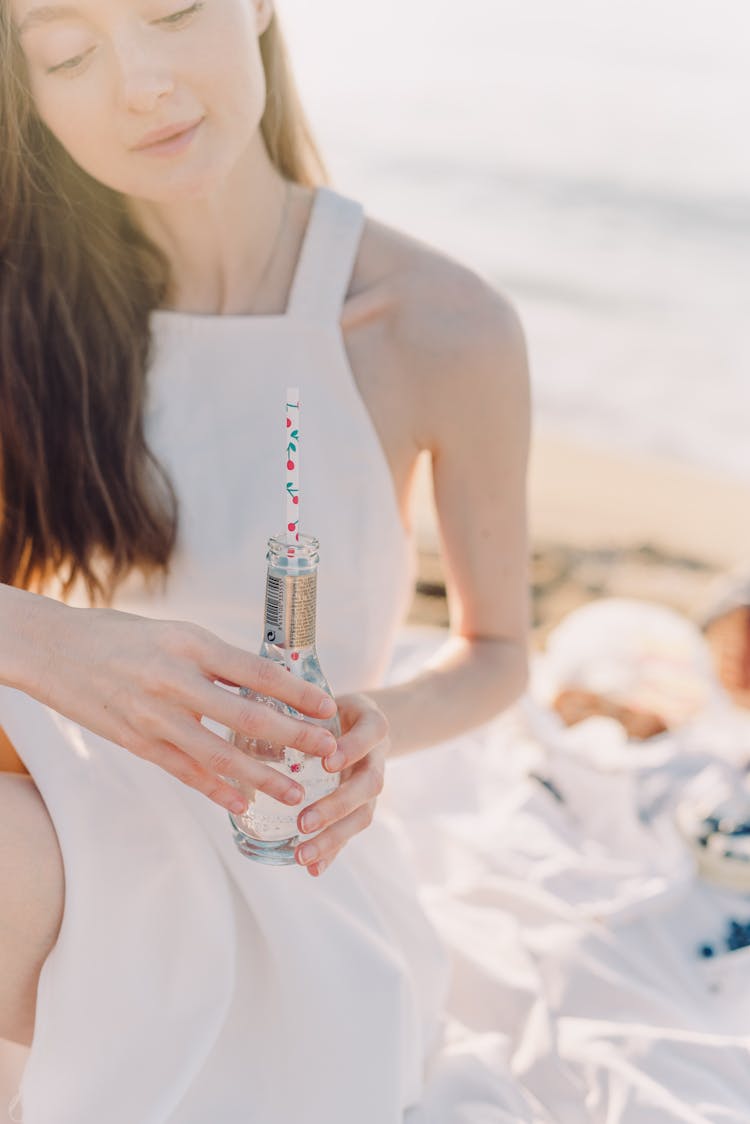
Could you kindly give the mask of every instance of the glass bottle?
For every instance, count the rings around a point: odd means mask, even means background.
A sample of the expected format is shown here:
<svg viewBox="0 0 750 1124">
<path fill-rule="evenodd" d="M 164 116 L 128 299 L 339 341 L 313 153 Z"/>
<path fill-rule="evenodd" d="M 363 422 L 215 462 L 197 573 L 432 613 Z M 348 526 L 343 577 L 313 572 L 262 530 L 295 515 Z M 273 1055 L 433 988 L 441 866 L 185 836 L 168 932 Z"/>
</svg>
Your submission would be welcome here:
<svg viewBox="0 0 750 1124">
<path fill-rule="evenodd" d="M 321 668 L 316 649 L 317 576 L 319 561 L 319 541 L 312 536 L 300 534 L 298 543 L 289 545 L 283 536 L 269 538 L 267 546 L 267 570 L 264 627 L 260 656 L 277 662 L 290 672 L 314 684 L 332 696 L 332 691 Z M 264 764 L 277 769 L 304 787 L 306 795 L 300 804 L 289 806 L 244 782 L 234 782 L 248 801 L 248 810 L 240 815 L 229 813 L 236 844 L 243 855 L 268 864 L 281 865 L 294 863 L 294 851 L 301 841 L 312 836 L 299 833 L 296 822 L 304 808 L 336 789 L 340 782 L 340 774 L 326 772 L 320 758 L 280 744 L 274 744 L 234 732 L 231 738 L 232 744 Z M 241 687 L 241 695 L 264 703 L 283 713 L 326 728 L 339 738 L 341 731 L 338 713 L 328 719 L 314 719 L 278 700 L 262 695 L 250 688 Z"/>
</svg>

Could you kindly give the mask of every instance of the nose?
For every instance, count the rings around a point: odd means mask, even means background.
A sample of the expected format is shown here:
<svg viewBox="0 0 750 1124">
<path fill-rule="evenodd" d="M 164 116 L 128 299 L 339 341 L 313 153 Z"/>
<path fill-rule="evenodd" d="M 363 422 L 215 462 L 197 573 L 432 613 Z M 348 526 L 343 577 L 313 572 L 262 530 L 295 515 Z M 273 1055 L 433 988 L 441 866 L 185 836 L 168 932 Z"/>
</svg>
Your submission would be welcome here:
<svg viewBox="0 0 750 1124">
<path fill-rule="evenodd" d="M 161 99 L 171 93 L 174 88 L 174 83 L 167 75 L 144 71 L 141 73 L 129 75 L 123 86 L 123 97 L 126 109 L 141 114 L 149 114 Z"/>
<path fill-rule="evenodd" d="M 139 48 L 134 43 L 126 50 L 120 50 L 121 96 L 124 107 L 127 111 L 147 115 L 153 110 L 160 100 L 174 91 L 175 86 L 174 81 L 168 68 L 157 54 Z"/>
</svg>

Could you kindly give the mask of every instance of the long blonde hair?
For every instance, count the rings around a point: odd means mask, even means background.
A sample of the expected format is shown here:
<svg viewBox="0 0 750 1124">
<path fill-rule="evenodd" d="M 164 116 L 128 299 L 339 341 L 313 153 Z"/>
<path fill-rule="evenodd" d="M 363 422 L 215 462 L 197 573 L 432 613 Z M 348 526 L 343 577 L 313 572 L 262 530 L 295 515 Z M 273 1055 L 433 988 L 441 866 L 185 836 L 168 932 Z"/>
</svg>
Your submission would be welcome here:
<svg viewBox="0 0 750 1124">
<path fill-rule="evenodd" d="M 110 601 L 116 586 L 136 566 L 147 576 L 166 575 L 177 535 L 178 503 L 172 484 L 147 446 L 143 418 L 150 350 L 149 314 L 161 304 L 169 287 L 169 269 L 163 254 L 132 224 L 122 196 L 90 177 L 71 158 L 38 117 L 29 90 L 25 61 L 10 16 L 8 0 L 0 0 L 0 433 L 0 582 L 39 590 L 53 573 L 59 577 L 64 595 L 82 578 L 92 601 Z M 286 179 L 309 187 L 330 181 L 300 100 L 278 18 L 275 12 L 260 40 L 268 96 L 260 128 L 272 162 Z"/>
</svg>

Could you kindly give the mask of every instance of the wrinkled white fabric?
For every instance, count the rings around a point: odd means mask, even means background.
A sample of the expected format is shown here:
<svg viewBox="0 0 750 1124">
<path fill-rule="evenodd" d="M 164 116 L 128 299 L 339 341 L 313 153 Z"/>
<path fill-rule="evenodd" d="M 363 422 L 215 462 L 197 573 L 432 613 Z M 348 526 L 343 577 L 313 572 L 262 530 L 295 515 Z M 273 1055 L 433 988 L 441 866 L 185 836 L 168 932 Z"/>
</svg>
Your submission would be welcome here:
<svg viewBox="0 0 750 1124">
<path fill-rule="evenodd" d="M 749 986 L 740 951 L 707 964 L 695 957 L 698 943 L 718 940 L 726 916 L 742 908 L 742 899 L 700 882 L 671 821 L 671 801 L 679 786 L 711 756 L 750 747 L 750 730 L 730 708 L 714 710 L 702 742 L 684 733 L 660 740 L 650 767 L 619 767 L 631 752 L 609 722 L 562 730 L 532 691 L 520 706 L 480 730 L 391 763 L 373 824 L 353 839 L 320 879 L 296 867 L 265 867 L 237 853 L 226 813 L 170 776 L 11 689 L 0 690 L 0 719 L 47 802 L 62 848 L 66 879 L 65 913 L 58 942 L 41 971 L 33 1046 L 4 1059 L 22 1064 L 13 1118 L 32 1124 L 549 1124 L 746 1124 L 750 1117 Z M 414 544 L 402 527 L 388 466 L 348 364 L 338 321 L 362 228 L 362 208 L 325 187 L 318 191 L 286 315 L 232 318 L 156 313 L 147 420 L 150 443 L 175 482 L 181 505 L 180 540 L 166 591 L 149 593 L 133 575 L 115 604 L 132 612 L 194 621 L 253 651 L 260 645 L 266 541 L 284 515 L 278 433 L 287 383 L 301 386 L 303 529 L 321 538 L 318 620 L 321 661 L 336 694 L 408 678 L 443 640 L 442 634 L 401 629 L 415 574 Z M 563 804 L 529 772 L 551 779 L 565 797 Z"/>
<path fill-rule="evenodd" d="M 469 1029 L 500 1034 L 505 1046 L 507 1097 L 514 1088 L 545 1108 L 554 1124 L 676 1124 L 750 1121 L 750 949 L 728 952 L 723 945 L 730 917 L 750 922 L 750 893 L 731 892 L 698 877 L 691 853 L 675 827 L 674 810 L 692 782 L 715 761 L 736 767 L 750 762 L 750 714 L 734 708 L 709 679 L 704 685 L 713 703 L 680 728 L 644 743 L 629 742 L 614 720 L 595 717 L 568 729 L 547 707 L 549 685 L 559 670 L 551 657 L 537 656 L 529 692 L 517 707 L 488 726 L 430 750 L 428 757 L 393 762 L 384 797 L 407 826 L 419 875 L 421 899 L 452 952 L 453 976 L 448 1008 Z M 406 677 L 431 652 L 428 636 L 402 637 L 394 679 Z M 620 636 L 610 631 L 608 651 L 617 662 Z M 698 950 L 709 943 L 717 955 L 703 960 Z M 536 777 L 551 782 L 563 803 Z M 619 665 L 626 676 L 630 665 L 624 656 Z M 448 1124 L 450 1111 L 434 1118 Z"/>
</svg>

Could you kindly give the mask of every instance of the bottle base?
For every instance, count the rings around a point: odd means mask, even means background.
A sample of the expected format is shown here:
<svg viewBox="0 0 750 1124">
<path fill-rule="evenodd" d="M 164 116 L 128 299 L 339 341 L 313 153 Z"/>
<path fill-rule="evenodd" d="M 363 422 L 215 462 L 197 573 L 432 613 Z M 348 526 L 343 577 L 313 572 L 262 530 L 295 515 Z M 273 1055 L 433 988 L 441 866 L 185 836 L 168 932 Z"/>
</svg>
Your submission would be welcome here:
<svg viewBox="0 0 750 1124">
<path fill-rule="evenodd" d="M 300 841 L 299 836 L 295 836 L 290 839 L 275 841 L 265 841 L 253 838 L 240 831 L 233 825 L 234 829 L 233 834 L 235 844 L 242 855 L 260 862 L 270 865 L 286 865 L 295 864 L 295 849 Z"/>
</svg>

